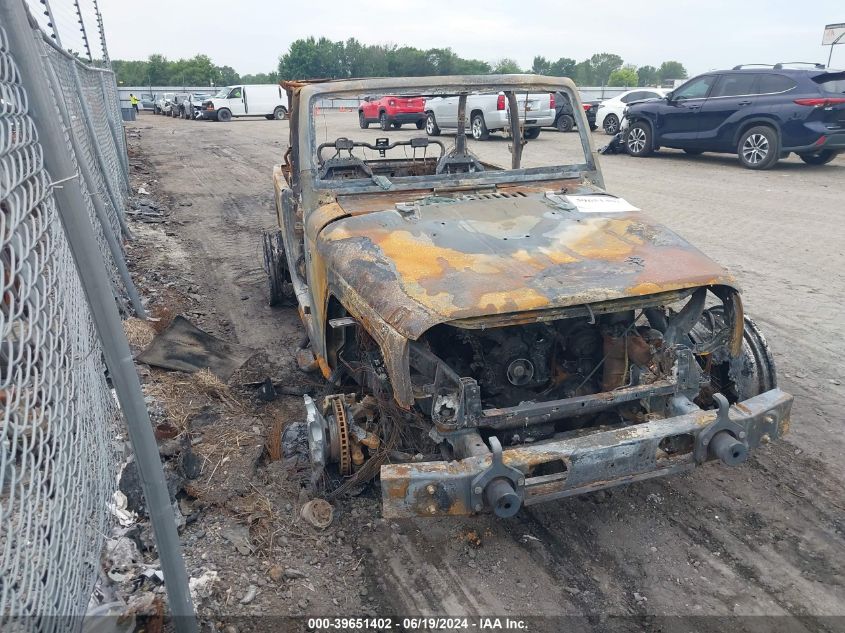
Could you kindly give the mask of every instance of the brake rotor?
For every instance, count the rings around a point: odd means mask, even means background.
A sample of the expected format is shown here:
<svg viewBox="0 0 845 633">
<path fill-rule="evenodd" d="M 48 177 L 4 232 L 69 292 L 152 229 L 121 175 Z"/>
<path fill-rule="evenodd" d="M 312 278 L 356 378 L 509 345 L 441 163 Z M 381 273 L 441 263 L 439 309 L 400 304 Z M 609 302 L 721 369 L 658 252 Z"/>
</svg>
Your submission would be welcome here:
<svg viewBox="0 0 845 633">
<path fill-rule="evenodd" d="M 352 474 L 352 465 L 349 432 L 346 407 L 341 396 L 331 398 L 332 415 L 329 417 L 330 427 L 331 448 L 332 456 L 339 465 L 339 471 L 342 476 L 348 476 Z"/>
</svg>

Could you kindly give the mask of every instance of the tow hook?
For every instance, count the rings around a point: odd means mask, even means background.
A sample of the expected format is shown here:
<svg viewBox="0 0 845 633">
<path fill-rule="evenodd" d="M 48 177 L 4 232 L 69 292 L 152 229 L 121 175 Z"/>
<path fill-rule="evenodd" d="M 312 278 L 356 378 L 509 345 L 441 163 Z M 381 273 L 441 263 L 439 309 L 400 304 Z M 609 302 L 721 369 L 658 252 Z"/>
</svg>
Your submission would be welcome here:
<svg viewBox="0 0 845 633">
<path fill-rule="evenodd" d="M 717 393 L 713 397 L 718 406 L 717 418 L 698 435 L 694 448 L 694 458 L 697 463 L 703 463 L 709 456 L 720 459 L 726 465 L 735 466 L 745 462 L 748 456 L 747 432 L 743 426 L 731 420 L 729 414 L 730 406 L 725 396 Z"/>
<path fill-rule="evenodd" d="M 712 437 L 710 444 L 710 452 L 724 463 L 730 466 L 738 465 L 746 461 L 748 454 L 748 449 L 747 445 L 739 441 L 727 431 L 720 431 Z"/>
<path fill-rule="evenodd" d="M 491 452 L 491 465 L 473 479 L 470 492 L 473 510 L 480 513 L 487 504 L 499 518 L 506 518 L 514 516 L 520 510 L 524 496 L 525 477 L 520 470 L 504 465 L 502 457 L 502 447 L 499 441 L 495 436 L 490 436 L 489 441 Z"/>
</svg>

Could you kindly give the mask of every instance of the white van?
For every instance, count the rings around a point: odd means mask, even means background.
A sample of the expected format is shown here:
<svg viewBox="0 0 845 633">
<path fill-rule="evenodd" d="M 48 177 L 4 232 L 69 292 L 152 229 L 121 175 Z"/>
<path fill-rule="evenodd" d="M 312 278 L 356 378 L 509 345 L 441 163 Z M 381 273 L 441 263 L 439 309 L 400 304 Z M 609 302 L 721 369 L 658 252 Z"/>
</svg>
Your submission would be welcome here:
<svg viewBox="0 0 845 633">
<path fill-rule="evenodd" d="M 214 96 L 204 102 L 201 110 L 203 118 L 225 122 L 230 121 L 233 117 L 254 116 L 263 116 L 268 119 L 284 120 L 288 111 L 287 94 L 281 86 L 276 84 L 257 85 L 238 85 L 221 88 Z"/>
</svg>

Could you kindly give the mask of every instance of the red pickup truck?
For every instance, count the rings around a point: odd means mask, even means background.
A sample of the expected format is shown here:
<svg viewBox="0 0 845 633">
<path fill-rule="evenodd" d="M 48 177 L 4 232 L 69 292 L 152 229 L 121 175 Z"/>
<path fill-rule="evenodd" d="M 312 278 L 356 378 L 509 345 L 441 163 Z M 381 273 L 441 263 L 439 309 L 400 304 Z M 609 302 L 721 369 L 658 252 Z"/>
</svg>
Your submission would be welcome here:
<svg viewBox="0 0 845 633">
<path fill-rule="evenodd" d="M 398 129 L 405 123 L 414 123 L 418 129 L 423 129 L 425 125 L 426 115 L 424 111 L 425 99 L 421 97 L 410 97 L 384 96 L 378 99 L 374 97 L 365 97 L 358 110 L 360 127 L 365 130 L 372 123 L 378 123 L 383 131 L 391 128 Z"/>
</svg>

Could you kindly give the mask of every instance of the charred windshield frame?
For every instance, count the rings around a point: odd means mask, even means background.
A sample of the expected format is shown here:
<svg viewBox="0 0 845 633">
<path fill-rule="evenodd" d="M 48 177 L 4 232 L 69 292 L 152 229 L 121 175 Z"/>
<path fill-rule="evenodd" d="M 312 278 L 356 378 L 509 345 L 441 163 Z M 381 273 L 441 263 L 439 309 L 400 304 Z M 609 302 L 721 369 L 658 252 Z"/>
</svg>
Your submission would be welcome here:
<svg viewBox="0 0 845 633">
<path fill-rule="evenodd" d="M 309 180 L 310 186 L 316 190 L 330 190 L 347 193 L 384 191 L 385 187 L 373 179 L 365 176 L 353 179 L 333 180 L 319 179 L 320 167 L 317 155 L 319 122 L 314 113 L 318 101 L 327 98 L 356 98 L 362 95 L 389 94 L 396 96 L 453 96 L 491 90 L 506 93 L 511 110 L 515 107 L 517 95 L 535 92 L 564 92 L 576 106 L 574 110 L 578 121 L 578 132 L 585 162 L 526 168 L 512 168 L 519 163 L 522 145 L 511 140 L 512 165 L 501 170 L 470 173 L 391 177 L 388 189 L 394 191 L 449 185 L 492 185 L 519 182 L 530 182 L 566 178 L 585 179 L 600 187 L 604 187 L 603 177 L 596 161 L 585 113 L 574 83 L 568 78 L 539 77 L 532 75 L 504 75 L 500 76 L 463 76 L 412 78 L 391 78 L 339 81 L 309 84 L 302 87 L 300 97 L 301 116 L 294 122 L 297 128 L 300 166 L 298 177 Z M 460 152 L 465 148 L 465 137 L 459 133 L 455 139 L 455 151 Z M 519 117 L 513 117 L 512 127 L 519 127 Z"/>
</svg>

